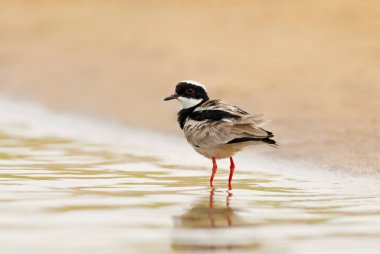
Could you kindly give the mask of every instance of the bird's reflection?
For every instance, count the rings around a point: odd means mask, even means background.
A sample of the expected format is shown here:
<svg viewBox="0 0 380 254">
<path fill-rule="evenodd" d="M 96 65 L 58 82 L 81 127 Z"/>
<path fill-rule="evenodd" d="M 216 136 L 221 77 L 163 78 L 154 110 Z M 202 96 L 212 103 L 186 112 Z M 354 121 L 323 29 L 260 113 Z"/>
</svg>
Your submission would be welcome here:
<svg viewBox="0 0 380 254">
<path fill-rule="evenodd" d="M 220 195 L 215 195 L 215 189 L 212 189 L 209 193 L 208 199 L 204 198 L 195 203 L 193 206 L 181 215 L 175 218 L 175 226 L 182 228 L 205 228 L 226 227 L 230 227 L 234 225 L 234 221 L 236 220 L 240 221 L 231 206 L 231 201 L 233 194 L 231 190 L 227 191 L 221 199 Z"/>
<path fill-rule="evenodd" d="M 233 210 L 230 206 L 230 201 L 233 195 L 231 189 L 227 192 L 226 200 L 225 202 L 225 206 L 221 206 L 215 205 L 215 188 L 214 188 L 210 191 L 209 200 L 209 204 L 208 215 L 211 227 L 225 226 L 225 225 L 227 221 L 227 226 L 231 227 L 232 226 L 233 218 Z"/>
<path fill-rule="evenodd" d="M 186 250 L 216 250 L 225 249 L 230 250 L 236 248 L 257 248 L 257 243 L 249 244 L 245 242 L 243 246 L 240 245 L 239 240 L 231 235 L 234 232 L 239 232 L 235 229 L 232 231 L 232 228 L 249 226 L 249 224 L 240 217 L 232 206 L 233 193 L 232 190 L 220 192 L 212 189 L 207 196 L 199 200 L 189 209 L 175 219 L 172 242 L 172 248 L 179 251 Z"/>
</svg>

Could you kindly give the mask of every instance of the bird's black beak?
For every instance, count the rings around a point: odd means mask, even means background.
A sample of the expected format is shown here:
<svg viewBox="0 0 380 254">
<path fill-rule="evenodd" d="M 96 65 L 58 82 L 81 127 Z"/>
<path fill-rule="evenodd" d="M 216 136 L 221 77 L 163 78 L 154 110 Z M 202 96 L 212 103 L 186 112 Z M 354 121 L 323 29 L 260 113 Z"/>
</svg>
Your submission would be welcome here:
<svg viewBox="0 0 380 254">
<path fill-rule="evenodd" d="M 172 100 L 173 99 L 177 99 L 178 97 L 178 95 L 176 94 L 174 94 L 169 96 L 165 98 L 164 97 L 164 101 Z"/>
</svg>

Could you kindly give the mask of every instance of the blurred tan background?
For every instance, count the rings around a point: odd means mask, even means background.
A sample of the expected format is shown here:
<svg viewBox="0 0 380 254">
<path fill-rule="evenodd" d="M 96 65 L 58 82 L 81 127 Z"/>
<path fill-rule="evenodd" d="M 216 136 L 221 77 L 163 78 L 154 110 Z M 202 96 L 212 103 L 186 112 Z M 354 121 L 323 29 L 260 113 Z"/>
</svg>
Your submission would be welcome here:
<svg viewBox="0 0 380 254">
<path fill-rule="evenodd" d="M 41 102 L 56 109 L 77 111 L 123 121 L 129 124 L 180 134 L 175 115 L 179 107 L 176 103 L 163 103 L 163 97 L 172 93 L 177 81 L 191 79 L 204 83 L 208 88 L 211 98 L 223 98 L 251 112 L 264 112 L 272 121 L 268 128 L 274 131 L 281 146 L 279 150 L 259 149 L 263 153 L 269 153 L 282 158 L 312 161 L 316 164 L 361 174 L 380 173 L 380 1 L 328 0 L 240 1 L 93 1 L 1 0 L 0 5 L 0 93 Z"/>
</svg>

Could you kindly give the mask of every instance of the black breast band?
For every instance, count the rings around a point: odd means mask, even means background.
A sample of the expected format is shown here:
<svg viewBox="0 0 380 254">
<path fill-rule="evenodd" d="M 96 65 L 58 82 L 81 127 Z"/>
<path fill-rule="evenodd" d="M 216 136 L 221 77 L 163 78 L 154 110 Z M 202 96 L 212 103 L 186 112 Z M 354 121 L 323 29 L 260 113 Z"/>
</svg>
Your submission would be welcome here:
<svg viewBox="0 0 380 254">
<path fill-rule="evenodd" d="M 239 116 L 237 116 L 228 112 L 221 110 L 203 110 L 201 111 L 195 111 L 193 112 L 189 115 L 190 119 L 197 121 L 211 120 L 212 121 L 219 121 L 223 119 L 229 119 L 227 118 L 233 119 L 237 119 L 241 117 Z"/>
</svg>

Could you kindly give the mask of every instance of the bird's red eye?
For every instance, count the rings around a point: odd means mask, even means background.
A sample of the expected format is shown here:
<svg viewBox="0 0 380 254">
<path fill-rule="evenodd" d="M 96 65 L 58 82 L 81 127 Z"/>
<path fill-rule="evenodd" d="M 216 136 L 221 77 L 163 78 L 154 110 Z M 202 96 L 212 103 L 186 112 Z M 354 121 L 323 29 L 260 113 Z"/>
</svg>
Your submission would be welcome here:
<svg viewBox="0 0 380 254">
<path fill-rule="evenodd" d="M 186 94 L 190 95 L 194 93 L 196 91 L 192 88 L 187 88 L 186 90 Z"/>
</svg>

